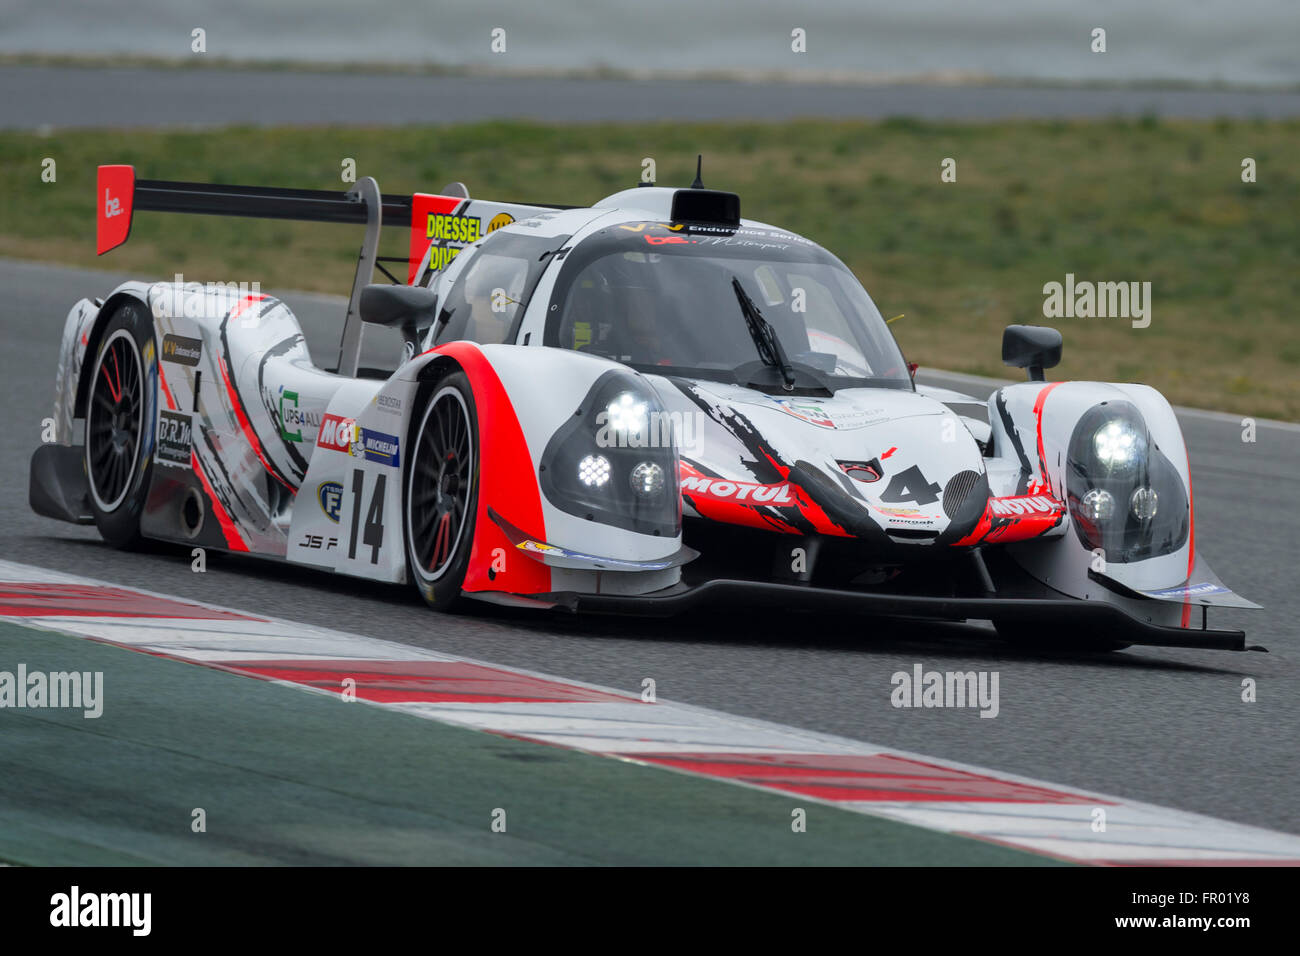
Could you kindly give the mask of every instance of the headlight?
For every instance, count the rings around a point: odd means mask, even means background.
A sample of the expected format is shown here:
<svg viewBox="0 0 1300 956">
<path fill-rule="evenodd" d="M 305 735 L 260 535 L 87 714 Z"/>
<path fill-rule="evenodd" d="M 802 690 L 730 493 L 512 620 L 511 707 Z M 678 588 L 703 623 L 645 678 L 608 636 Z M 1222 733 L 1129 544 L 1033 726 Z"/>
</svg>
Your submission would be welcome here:
<svg viewBox="0 0 1300 956">
<path fill-rule="evenodd" d="M 1113 419 L 1097 429 L 1093 436 L 1093 448 L 1095 456 L 1101 465 L 1117 473 L 1127 472 L 1145 456 L 1145 441 L 1141 434 L 1128 422 L 1122 419 Z"/>
<path fill-rule="evenodd" d="M 1114 498 L 1108 491 L 1097 489 L 1091 489 L 1083 497 L 1080 503 L 1080 510 L 1088 519 L 1094 523 L 1107 520 L 1112 516 L 1114 508 Z"/>
<path fill-rule="evenodd" d="M 581 518 L 645 534 L 675 536 L 680 532 L 681 503 L 678 491 L 678 457 L 673 429 L 658 427 L 667 418 L 657 394 L 645 380 L 629 370 L 612 369 L 599 377 L 579 406 L 551 438 L 542 454 L 538 480 L 543 494 L 558 509 Z"/>
<path fill-rule="evenodd" d="M 1157 514 L 1158 496 L 1154 489 L 1139 486 L 1133 493 L 1130 499 L 1130 508 L 1134 517 L 1141 521 L 1150 521 Z"/>
<path fill-rule="evenodd" d="M 622 447 L 628 446 L 639 447 L 644 445 L 649 419 L 648 402 L 629 391 L 624 391 L 605 408 L 604 422 L 608 427 L 613 444 Z"/>
<path fill-rule="evenodd" d="M 633 470 L 630 478 L 633 491 L 639 496 L 645 498 L 653 498 L 658 496 L 663 490 L 665 483 L 665 475 L 661 466 L 655 463 L 641 462 Z"/>
<path fill-rule="evenodd" d="M 1152 439 L 1144 419 L 1136 405 L 1126 400 L 1110 400 L 1092 407 L 1079 420 L 1070 439 L 1066 463 L 1066 494 L 1075 534 L 1087 550 L 1103 549 L 1107 561 L 1131 562 L 1174 552 L 1186 543 L 1190 527 L 1189 501 L 1181 475 Z"/>
<path fill-rule="evenodd" d="M 602 487 L 608 482 L 610 473 L 610 464 L 607 458 L 600 456 L 587 455 L 578 463 L 578 472 L 579 480 L 588 487 Z"/>
</svg>

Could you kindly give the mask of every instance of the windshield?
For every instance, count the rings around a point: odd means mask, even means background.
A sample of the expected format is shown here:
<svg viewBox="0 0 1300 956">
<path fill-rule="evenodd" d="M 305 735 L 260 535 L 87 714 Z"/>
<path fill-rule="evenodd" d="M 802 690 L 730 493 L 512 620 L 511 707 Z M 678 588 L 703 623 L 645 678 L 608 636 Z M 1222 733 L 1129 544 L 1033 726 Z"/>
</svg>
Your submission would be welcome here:
<svg viewBox="0 0 1300 956">
<path fill-rule="evenodd" d="M 465 339 L 482 344 L 495 344 L 513 341 L 524 310 L 551 255 L 563 245 L 569 236 L 541 237 L 495 232 L 467 253 L 473 257 L 464 273 L 455 279 L 441 306 L 436 340 L 438 344 Z"/>
<path fill-rule="evenodd" d="M 736 280 L 775 332 L 791 365 L 833 388 L 867 384 L 911 388 L 911 380 L 901 354 L 877 308 L 850 271 L 826 251 L 801 238 L 780 231 L 747 227 L 700 233 L 688 227 L 643 223 L 611 227 L 580 243 L 566 258 L 554 288 L 544 344 L 597 354 L 646 371 L 669 372 L 728 381 L 743 381 L 747 368 L 764 361 L 732 279 Z"/>
</svg>

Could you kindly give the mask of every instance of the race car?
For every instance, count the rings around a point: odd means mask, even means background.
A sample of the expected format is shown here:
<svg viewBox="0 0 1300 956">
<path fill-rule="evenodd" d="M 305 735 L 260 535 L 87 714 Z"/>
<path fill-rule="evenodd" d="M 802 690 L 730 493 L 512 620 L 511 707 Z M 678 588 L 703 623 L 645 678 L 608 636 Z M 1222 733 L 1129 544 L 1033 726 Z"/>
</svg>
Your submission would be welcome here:
<svg viewBox="0 0 1300 956">
<path fill-rule="evenodd" d="M 143 538 L 243 553 L 379 581 L 413 584 L 434 609 L 459 610 L 470 601 L 657 617 L 715 603 L 925 619 L 992 621 L 1002 638 L 1024 645 L 1113 649 L 1134 644 L 1245 650 L 1242 631 L 1208 629 L 1208 607 L 1257 608 L 1222 584 L 1196 547 L 1192 486 L 1184 441 L 1169 402 L 1146 385 L 1044 380 L 1061 355 L 1062 336 L 1050 327 L 1008 326 L 1001 357 L 1029 380 L 997 389 L 987 402 L 917 383 L 886 322 L 857 277 L 828 250 L 785 229 L 741 217 L 739 195 L 703 187 L 635 186 L 582 208 L 473 199 L 459 183 L 436 194 L 384 195 L 369 177 L 343 192 L 137 180 L 131 166 L 100 166 L 97 185 L 98 253 L 125 243 L 136 211 L 158 211 L 364 224 L 366 228 L 335 365 L 318 364 L 284 301 L 233 285 L 127 281 L 102 299 L 79 301 L 67 316 L 58 363 L 53 440 L 32 455 L 29 502 L 39 514 L 96 527 L 108 543 L 129 548 Z M 391 370 L 358 368 L 362 333 L 369 325 L 398 330 L 403 344 Z M 392 275 L 377 254 L 382 222 L 396 218 L 410 235 L 405 277 Z"/>
</svg>

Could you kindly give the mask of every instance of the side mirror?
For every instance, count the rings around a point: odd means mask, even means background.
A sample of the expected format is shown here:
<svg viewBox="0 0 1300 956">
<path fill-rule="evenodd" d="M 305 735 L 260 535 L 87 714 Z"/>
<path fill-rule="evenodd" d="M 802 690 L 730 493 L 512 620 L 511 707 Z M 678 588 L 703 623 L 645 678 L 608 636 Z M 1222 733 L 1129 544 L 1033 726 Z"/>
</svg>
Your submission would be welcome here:
<svg viewBox="0 0 1300 956">
<path fill-rule="evenodd" d="M 1054 367 L 1060 363 L 1063 341 L 1060 331 L 1049 327 L 1018 325 L 1010 325 L 1005 328 L 1002 343 L 1002 360 L 1005 365 L 1027 369 L 1030 381 L 1044 381 L 1044 369 Z"/>
<path fill-rule="evenodd" d="M 360 316 L 363 322 L 402 329 L 408 326 L 416 329 L 429 326 L 433 322 L 437 300 L 436 294 L 431 290 L 423 287 L 385 284 L 369 284 L 362 289 L 359 305 Z"/>
<path fill-rule="evenodd" d="M 359 311 L 362 322 L 396 328 L 401 332 L 408 357 L 414 355 L 419 347 L 419 332 L 433 324 L 436 314 L 437 294 L 425 287 L 382 284 L 369 284 L 362 289 L 359 302 Z"/>
</svg>

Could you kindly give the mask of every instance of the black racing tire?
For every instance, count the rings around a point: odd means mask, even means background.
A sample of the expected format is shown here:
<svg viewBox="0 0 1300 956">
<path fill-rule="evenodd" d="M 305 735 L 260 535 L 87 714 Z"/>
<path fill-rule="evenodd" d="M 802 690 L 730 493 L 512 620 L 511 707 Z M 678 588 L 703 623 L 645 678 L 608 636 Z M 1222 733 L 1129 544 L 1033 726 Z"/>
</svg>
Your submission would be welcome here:
<svg viewBox="0 0 1300 956">
<path fill-rule="evenodd" d="M 120 549 L 132 549 L 141 543 L 140 522 L 149 489 L 153 463 L 153 437 L 157 413 L 156 352 L 151 318 L 141 305 L 126 302 L 111 315 L 99 337 L 94 357 L 87 364 L 90 371 L 85 400 L 85 468 L 91 509 L 96 526 L 105 541 Z"/>
<path fill-rule="evenodd" d="M 480 479 L 478 420 L 473 393 L 466 375 L 458 370 L 438 381 L 415 421 L 409 446 L 412 450 L 404 486 L 403 513 L 408 573 L 426 602 L 437 611 L 462 612 L 468 604 L 461 591 L 468 569 L 474 536 Z"/>
<path fill-rule="evenodd" d="M 1095 631 L 1088 631 L 1068 622 L 1046 625 L 1036 622 L 995 620 L 993 624 L 1000 639 L 1019 649 L 1038 652 L 1077 652 L 1084 651 L 1107 652 L 1127 649 L 1131 644 L 1106 638 Z"/>
</svg>

